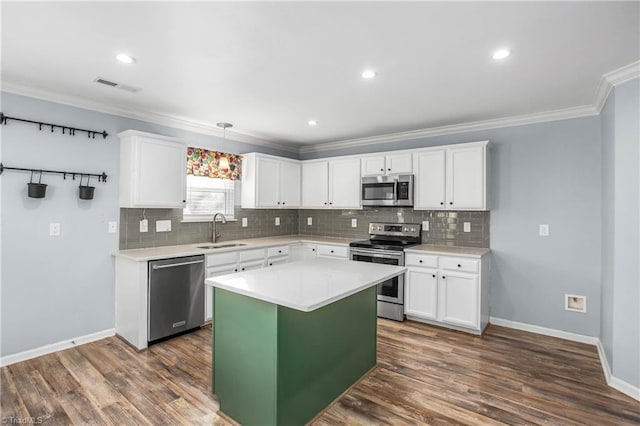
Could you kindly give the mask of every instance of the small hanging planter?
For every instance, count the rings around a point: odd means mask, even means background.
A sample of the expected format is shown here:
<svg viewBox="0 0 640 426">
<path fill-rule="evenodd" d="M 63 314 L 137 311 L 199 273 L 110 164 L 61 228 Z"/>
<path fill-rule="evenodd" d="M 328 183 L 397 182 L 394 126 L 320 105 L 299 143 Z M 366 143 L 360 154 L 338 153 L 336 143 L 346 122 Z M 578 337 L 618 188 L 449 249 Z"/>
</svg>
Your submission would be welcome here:
<svg viewBox="0 0 640 426">
<path fill-rule="evenodd" d="M 47 184 L 42 184 L 41 181 L 42 176 L 42 172 L 40 170 L 39 180 L 37 184 L 33 182 L 33 171 L 32 169 L 31 174 L 30 182 L 26 185 L 28 185 L 28 197 L 33 198 L 45 198 L 46 192 Z"/>
<path fill-rule="evenodd" d="M 79 189 L 79 198 L 83 200 L 91 200 L 95 197 L 94 196 L 95 187 L 89 185 L 90 176 L 87 176 L 87 181 L 86 185 L 82 185 L 82 180 L 83 176 L 81 174 Z"/>
</svg>

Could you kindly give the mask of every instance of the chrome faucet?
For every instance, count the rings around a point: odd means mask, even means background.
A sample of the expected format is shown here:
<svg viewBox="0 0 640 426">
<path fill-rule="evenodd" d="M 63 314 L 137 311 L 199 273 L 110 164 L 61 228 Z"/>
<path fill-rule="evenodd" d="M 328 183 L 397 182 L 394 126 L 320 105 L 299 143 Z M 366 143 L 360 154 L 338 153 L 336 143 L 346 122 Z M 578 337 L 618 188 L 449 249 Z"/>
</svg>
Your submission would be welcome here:
<svg viewBox="0 0 640 426">
<path fill-rule="evenodd" d="M 216 243 L 216 239 L 220 237 L 220 233 L 216 231 L 216 219 L 219 215 L 221 218 L 221 222 L 226 225 L 226 218 L 223 214 L 218 212 L 214 214 L 212 221 L 212 243 Z"/>
</svg>

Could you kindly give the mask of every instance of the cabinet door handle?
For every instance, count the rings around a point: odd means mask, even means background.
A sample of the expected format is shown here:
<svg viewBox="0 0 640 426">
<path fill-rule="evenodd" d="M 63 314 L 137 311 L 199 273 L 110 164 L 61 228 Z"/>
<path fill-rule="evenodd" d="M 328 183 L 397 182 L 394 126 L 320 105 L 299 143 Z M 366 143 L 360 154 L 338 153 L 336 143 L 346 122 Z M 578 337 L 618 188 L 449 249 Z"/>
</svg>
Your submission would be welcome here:
<svg viewBox="0 0 640 426">
<path fill-rule="evenodd" d="M 379 170 L 382 172 L 385 170 L 382 168 Z"/>
<path fill-rule="evenodd" d="M 446 279 L 446 276 L 442 276 L 442 279 Z"/>
<path fill-rule="evenodd" d="M 423 263 L 423 260 L 419 260 L 419 263 Z"/>
<path fill-rule="evenodd" d="M 444 202 L 440 202 L 440 205 L 444 205 Z"/>
<path fill-rule="evenodd" d="M 335 250 L 330 250 L 330 254 L 331 252 L 333 255 L 334 251 Z"/>
<path fill-rule="evenodd" d="M 329 203 L 325 202 L 324 201 L 324 205 L 327 205 Z"/>
<path fill-rule="evenodd" d="M 269 266 L 272 266 L 274 264 L 270 263 L 269 262 Z"/>
<path fill-rule="evenodd" d="M 458 264 L 457 267 L 460 268 L 461 266 L 461 264 Z"/>
<path fill-rule="evenodd" d="M 436 278 L 436 275 L 434 274 L 431 276 L 434 278 Z"/>
<path fill-rule="evenodd" d="M 391 171 L 391 168 L 386 169 L 389 171 Z"/>
<path fill-rule="evenodd" d="M 282 251 L 280 250 L 278 250 L 278 253 L 282 253 Z"/>
<path fill-rule="evenodd" d="M 331 205 L 334 203 L 330 202 L 328 203 Z"/>
<path fill-rule="evenodd" d="M 283 200 L 282 205 L 285 205 L 285 202 Z"/>
<path fill-rule="evenodd" d="M 449 202 L 450 205 L 453 205 L 453 202 Z"/>
<path fill-rule="evenodd" d="M 244 269 L 246 268 L 242 267 L 242 271 L 246 270 Z"/>
<path fill-rule="evenodd" d="M 276 203 L 279 205 L 282 203 L 278 202 Z"/>
<path fill-rule="evenodd" d="M 239 270 L 236 268 L 235 267 L 234 272 L 237 272 Z"/>
<path fill-rule="evenodd" d="M 315 250 L 317 249 L 313 248 L 312 251 L 315 252 Z"/>
</svg>

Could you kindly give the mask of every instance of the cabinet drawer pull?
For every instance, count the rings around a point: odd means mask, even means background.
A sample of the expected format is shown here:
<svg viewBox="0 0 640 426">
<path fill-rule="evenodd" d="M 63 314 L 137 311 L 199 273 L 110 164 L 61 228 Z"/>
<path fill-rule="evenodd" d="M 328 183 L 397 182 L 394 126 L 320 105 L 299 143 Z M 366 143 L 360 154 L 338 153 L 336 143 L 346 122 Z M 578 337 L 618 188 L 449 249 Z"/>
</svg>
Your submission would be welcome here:
<svg viewBox="0 0 640 426">
<path fill-rule="evenodd" d="M 385 170 L 383 169 L 382 167 L 380 170 L 381 172 Z"/>
<path fill-rule="evenodd" d="M 386 169 L 389 171 L 391 171 L 391 168 Z"/>
<path fill-rule="evenodd" d="M 280 250 L 278 250 L 278 253 L 282 253 L 282 251 Z M 459 264 L 458 266 L 460 266 Z"/>
<path fill-rule="evenodd" d="M 442 276 L 442 279 L 446 279 L 446 276 Z"/>
<path fill-rule="evenodd" d="M 278 202 L 276 203 L 279 205 L 282 203 Z"/>
<path fill-rule="evenodd" d="M 330 253 L 334 253 L 334 250 L 330 250 Z"/>
<path fill-rule="evenodd" d="M 317 250 L 314 248 L 311 250 L 314 252 Z"/>
<path fill-rule="evenodd" d="M 324 202 L 324 205 L 327 205 L 327 202 Z"/>
<path fill-rule="evenodd" d="M 285 205 L 285 202 L 283 200 L 282 205 Z"/>
<path fill-rule="evenodd" d="M 243 271 L 246 269 L 243 267 L 242 270 Z"/>
<path fill-rule="evenodd" d="M 269 263 L 269 266 L 272 266 L 273 264 L 274 263 Z"/>
<path fill-rule="evenodd" d="M 458 264 L 457 267 L 460 268 L 461 266 L 461 264 Z"/>
<path fill-rule="evenodd" d="M 419 263 L 423 263 L 423 260 L 421 259 L 420 258 Z"/>
<path fill-rule="evenodd" d="M 444 205 L 444 202 L 440 202 L 440 205 Z"/>
<path fill-rule="evenodd" d="M 234 272 L 238 272 L 238 269 L 236 268 L 235 267 Z"/>
<path fill-rule="evenodd" d="M 453 202 L 449 202 L 450 205 L 453 205 Z"/>
</svg>

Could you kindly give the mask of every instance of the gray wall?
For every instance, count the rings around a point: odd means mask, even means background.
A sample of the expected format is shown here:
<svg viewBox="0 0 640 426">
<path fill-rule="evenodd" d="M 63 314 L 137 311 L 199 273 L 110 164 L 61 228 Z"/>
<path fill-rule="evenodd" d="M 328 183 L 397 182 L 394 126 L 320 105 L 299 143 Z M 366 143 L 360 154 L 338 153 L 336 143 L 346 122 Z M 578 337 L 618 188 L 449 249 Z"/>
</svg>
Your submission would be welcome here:
<svg viewBox="0 0 640 426">
<path fill-rule="evenodd" d="M 601 291 L 601 316 L 600 339 L 609 364 L 613 362 L 613 339 L 614 275 L 613 271 L 615 254 L 614 253 L 614 216 L 615 212 L 614 181 L 614 156 L 615 134 L 614 128 L 615 122 L 615 91 L 611 91 L 601 113 L 602 147 L 602 244 L 601 252 L 602 256 Z"/>
<path fill-rule="evenodd" d="M 2 128 L 1 160 L 6 166 L 94 172 L 106 172 L 110 177 L 106 184 L 96 183 L 95 200 L 83 201 L 76 199 L 78 181 L 62 180 L 61 176 L 45 175 L 42 181 L 49 185 L 46 198 L 39 200 L 26 198 L 26 184 L 29 179 L 29 173 L 5 171 L 0 179 L 2 227 L 1 292 L 1 355 L 5 356 L 114 327 L 114 267 L 111 252 L 118 248 L 118 234 L 107 234 L 107 221 L 119 221 L 118 195 L 119 151 L 118 132 L 133 129 L 180 138 L 199 146 L 235 153 L 255 151 L 290 157 L 294 154 L 190 132 L 2 92 L 2 110 L 6 115 L 110 132 L 108 140 L 89 140 L 81 134 L 72 137 L 56 132 L 38 131 L 38 127 L 11 121 Z M 61 237 L 48 237 L 50 222 L 61 222 Z"/>
<path fill-rule="evenodd" d="M 591 336 L 599 336 L 600 319 L 601 169 L 600 116 L 456 134 L 339 150 L 304 154 L 304 159 L 414 148 L 486 140 L 493 142 L 490 153 L 491 175 L 489 187 L 491 198 L 490 232 L 492 255 L 491 292 L 491 316 Z M 563 310 L 565 293 L 588 296 L 588 313 L 576 313 Z M 550 224 L 550 237 L 538 237 L 538 224 Z"/>
<path fill-rule="evenodd" d="M 603 274 L 602 341 L 614 377 L 640 388 L 640 277 L 638 267 L 640 260 L 640 206 L 640 147 L 640 80 L 636 79 L 616 87 L 606 106 L 603 116 L 603 192 L 603 250 L 608 250 L 603 256 Z"/>
</svg>

